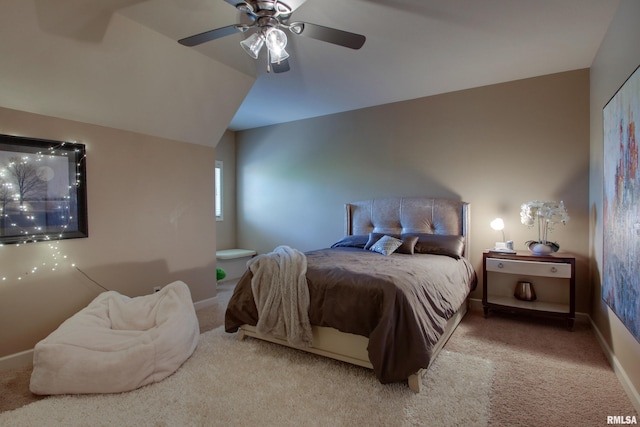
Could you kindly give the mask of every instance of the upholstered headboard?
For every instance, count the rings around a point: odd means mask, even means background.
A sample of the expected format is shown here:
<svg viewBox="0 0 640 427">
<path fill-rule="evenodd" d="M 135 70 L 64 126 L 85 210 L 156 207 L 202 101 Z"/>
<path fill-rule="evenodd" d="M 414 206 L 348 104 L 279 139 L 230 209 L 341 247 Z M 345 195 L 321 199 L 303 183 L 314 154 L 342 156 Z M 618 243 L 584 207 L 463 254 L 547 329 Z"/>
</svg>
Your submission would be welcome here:
<svg viewBox="0 0 640 427">
<path fill-rule="evenodd" d="M 469 258 L 470 241 L 469 236 L 469 204 L 459 200 L 415 197 L 397 197 L 389 198 L 373 199 L 345 204 L 346 212 L 346 235 L 364 235 L 371 232 L 395 234 L 406 233 L 426 233 L 444 235 L 461 235 L 464 239 L 464 257 Z"/>
</svg>

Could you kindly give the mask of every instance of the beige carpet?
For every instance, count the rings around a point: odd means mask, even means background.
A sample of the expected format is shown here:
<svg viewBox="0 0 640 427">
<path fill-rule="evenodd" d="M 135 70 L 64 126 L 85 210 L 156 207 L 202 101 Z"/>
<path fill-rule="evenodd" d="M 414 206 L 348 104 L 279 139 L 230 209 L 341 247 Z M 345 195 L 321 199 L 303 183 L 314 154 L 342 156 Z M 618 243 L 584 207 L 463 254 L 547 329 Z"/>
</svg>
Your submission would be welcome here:
<svg viewBox="0 0 640 427">
<path fill-rule="evenodd" d="M 498 426 L 607 426 L 607 415 L 638 415 L 635 411 L 601 349 L 588 322 L 583 319 L 577 320 L 573 331 L 568 331 L 563 321 L 490 312 L 489 318 L 485 319 L 480 310 L 471 310 L 457 329 L 445 348 L 463 354 L 485 358 L 494 362 L 495 374 L 491 400 L 490 424 Z"/>
<path fill-rule="evenodd" d="M 111 395 L 71 396 L 51 397 L 10 412 L 0 413 L 0 426 L 46 425 L 51 426 L 253 426 L 315 426 L 398 425 L 479 426 L 488 425 L 489 395 L 493 373 L 492 363 L 480 358 L 447 351 L 442 353 L 423 382 L 426 391 L 417 395 L 402 384 L 386 386 L 379 383 L 369 370 L 253 339 L 241 342 L 218 328 L 202 335 L 198 347 L 191 358 L 173 375 L 162 381 L 131 392 Z"/>
<path fill-rule="evenodd" d="M 488 319 L 483 318 L 481 311 L 471 310 L 464 319 L 446 346 L 443 355 L 453 360 L 457 357 L 470 356 L 471 361 L 490 362 L 493 367 L 493 383 L 491 391 L 487 393 L 490 403 L 488 421 L 491 426 L 601 426 L 607 424 L 607 415 L 638 416 L 624 392 L 601 350 L 588 323 L 583 320 L 577 321 L 574 332 L 569 332 L 561 322 L 492 313 Z M 0 373 L 0 412 L 17 408 L 37 400 L 28 390 L 30 369 L 18 369 Z M 223 324 L 224 310 L 234 284 L 220 286 L 216 305 L 197 311 L 202 331 L 211 330 Z M 236 411 L 240 411 L 240 401 L 228 401 L 218 382 L 208 381 L 207 395 L 218 404 L 225 402 Z M 264 387 L 254 381 L 245 391 L 241 400 L 254 399 L 257 392 L 261 399 L 276 399 L 278 396 L 265 396 Z M 438 410 L 450 413 L 456 412 L 442 402 Z M 288 412 L 296 412 L 295 398 L 288 406 Z M 306 378 L 299 383 L 311 388 L 310 380 Z M 334 384 L 325 387 L 332 392 L 336 389 Z M 466 395 L 461 398 L 463 403 L 472 397 Z M 207 425 L 207 419 L 198 425 Z"/>
</svg>

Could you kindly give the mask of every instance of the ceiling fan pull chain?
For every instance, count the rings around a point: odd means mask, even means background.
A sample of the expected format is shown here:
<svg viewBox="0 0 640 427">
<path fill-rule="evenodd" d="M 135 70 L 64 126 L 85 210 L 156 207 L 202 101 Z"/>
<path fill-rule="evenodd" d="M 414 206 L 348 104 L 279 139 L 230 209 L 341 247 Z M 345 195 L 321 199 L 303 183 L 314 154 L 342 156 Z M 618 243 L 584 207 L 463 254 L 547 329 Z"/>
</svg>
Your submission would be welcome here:
<svg viewBox="0 0 640 427">
<path fill-rule="evenodd" d="M 270 67 L 271 61 L 271 54 L 269 49 L 267 49 L 267 73 L 270 73 L 271 69 L 271 65 Z"/>
</svg>

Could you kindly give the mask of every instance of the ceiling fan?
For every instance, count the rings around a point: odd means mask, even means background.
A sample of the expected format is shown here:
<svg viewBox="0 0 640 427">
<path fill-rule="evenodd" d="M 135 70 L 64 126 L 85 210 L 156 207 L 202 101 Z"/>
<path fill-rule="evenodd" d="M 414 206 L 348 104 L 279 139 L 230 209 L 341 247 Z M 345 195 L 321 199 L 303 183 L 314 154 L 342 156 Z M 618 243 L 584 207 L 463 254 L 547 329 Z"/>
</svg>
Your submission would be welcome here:
<svg viewBox="0 0 640 427">
<path fill-rule="evenodd" d="M 353 49 L 359 49 L 364 45 L 366 38 L 362 35 L 310 23 L 302 22 L 289 22 L 292 12 L 307 0 L 247 0 L 243 1 L 235 0 L 224 0 L 248 16 L 248 23 L 240 23 L 208 31 L 178 40 L 180 44 L 192 47 L 213 40 L 237 33 L 257 30 L 240 43 L 242 47 L 252 58 L 257 59 L 264 44 L 267 49 L 267 73 L 271 67 L 276 74 L 289 71 L 288 54 L 285 49 L 287 42 L 287 37 L 283 29 L 287 30 L 296 35 L 300 35 Z"/>
</svg>

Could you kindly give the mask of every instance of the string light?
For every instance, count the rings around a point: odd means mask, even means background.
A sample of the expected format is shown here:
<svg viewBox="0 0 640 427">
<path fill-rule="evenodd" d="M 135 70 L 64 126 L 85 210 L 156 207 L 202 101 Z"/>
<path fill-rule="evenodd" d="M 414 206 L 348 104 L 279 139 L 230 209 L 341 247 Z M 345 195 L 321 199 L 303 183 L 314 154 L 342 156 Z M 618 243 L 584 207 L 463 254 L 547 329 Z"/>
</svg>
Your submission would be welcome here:
<svg viewBox="0 0 640 427">
<path fill-rule="evenodd" d="M 26 268 L 16 275 L 14 280 L 21 281 L 31 276 L 46 274 L 46 272 L 54 272 L 66 267 L 70 267 L 79 271 L 83 274 L 88 277 L 85 273 L 80 270 L 77 265 L 67 254 L 63 253 L 59 245 L 60 241 L 49 242 L 47 246 L 48 252 L 43 258 L 45 259 L 36 261 L 34 264 Z M 3 275 L 0 278 L 0 282 L 10 282 L 11 278 L 7 275 Z M 19 244 L 14 246 L 16 248 L 25 247 Z"/>
<path fill-rule="evenodd" d="M 70 151 L 60 151 L 67 145 L 78 145 L 78 142 L 60 142 L 43 151 L 39 151 L 31 155 L 23 155 L 18 162 L 13 158 L 5 167 L 0 167 L 0 202 L 9 200 L 15 203 L 20 203 L 18 210 L 21 217 L 14 219 L 6 208 L 7 203 L 0 203 L 0 213 L 6 228 L 14 229 L 14 232 L 9 234 L 18 238 L 17 243 L 25 243 L 50 240 L 53 238 L 46 234 L 42 234 L 43 228 L 37 224 L 37 217 L 33 214 L 27 214 L 31 211 L 25 203 L 20 193 L 21 189 L 19 185 L 15 185 L 8 180 L 9 176 L 24 172 L 24 168 L 32 162 L 41 163 L 48 158 L 61 157 L 69 157 Z M 63 238 L 64 233 L 75 219 L 73 215 L 64 214 L 65 210 L 69 212 L 68 206 L 71 196 L 67 194 L 62 197 L 64 202 L 58 205 L 60 213 L 59 219 L 67 221 L 58 226 L 59 230 L 58 239 Z M 76 158 L 81 152 L 82 156 L 75 162 L 75 174 L 74 179 L 67 188 L 71 191 L 81 187 L 82 163 L 86 158 L 86 154 L 76 147 L 72 150 Z M 46 174 L 46 164 L 42 173 Z M 36 176 L 41 179 L 40 175 Z"/>
<path fill-rule="evenodd" d="M 73 215 L 65 214 L 59 215 L 60 219 L 66 221 L 58 226 L 60 233 L 48 234 L 43 234 L 43 227 L 37 223 L 36 214 L 31 212 L 28 205 L 24 205 L 18 186 L 10 182 L 9 178 L 19 172 L 21 165 L 25 166 L 31 163 L 42 163 L 48 158 L 64 156 L 68 158 L 71 151 L 64 147 L 70 145 L 79 145 L 75 142 L 61 142 L 46 149 L 30 155 L 25 155 L 18 159 L 13 159 L 4 167 L 0 165 L 0 216 L 6 227 L 14 230 L 10 235 L 18 237 L 13 247 L 19 248 L 28 243 L 45 242 L 53 242 L 48 244 L 50 255 L 15 276 L 15 280 L 20 281 L 32 275 L 40 275 L 47 271 L 55 271 L 65 266 L 69 257 L 59 249 L 59 240 L 64 238 L 64 233 L 75 219 Z M 75 163 L 75 170 L 74 181 L 68 186 L 69 190 L 74 190 L 82 186 L 80 181 L 82 164 L 87 157 L 84 153 Z M 21 204 L 18 208 L 19 218 L 13 217 L 5 207 L 12 202 Z M 62 202 L 57 207 L 63 211 L 68 209 L 68 202 L 72 197 L 68 194 L 62 197 Z M 1 275 L 0 282 L 12 282 L 11 275 Z M 77 158 L 82 151 L 76 147 L 72 152 Z M 86 276 L 77 266 L 75 262 L 70 262 L 70 267 L 82 272 Z M 49 173 L 45 164 L 42 174 Z M 0 248 L 4 249 L 6 245 L 0 242 Z M 35 176 L 42 179 L 40 175 Z M 3 200 L 8 202 L 2 204 Z"/>
</svg>

